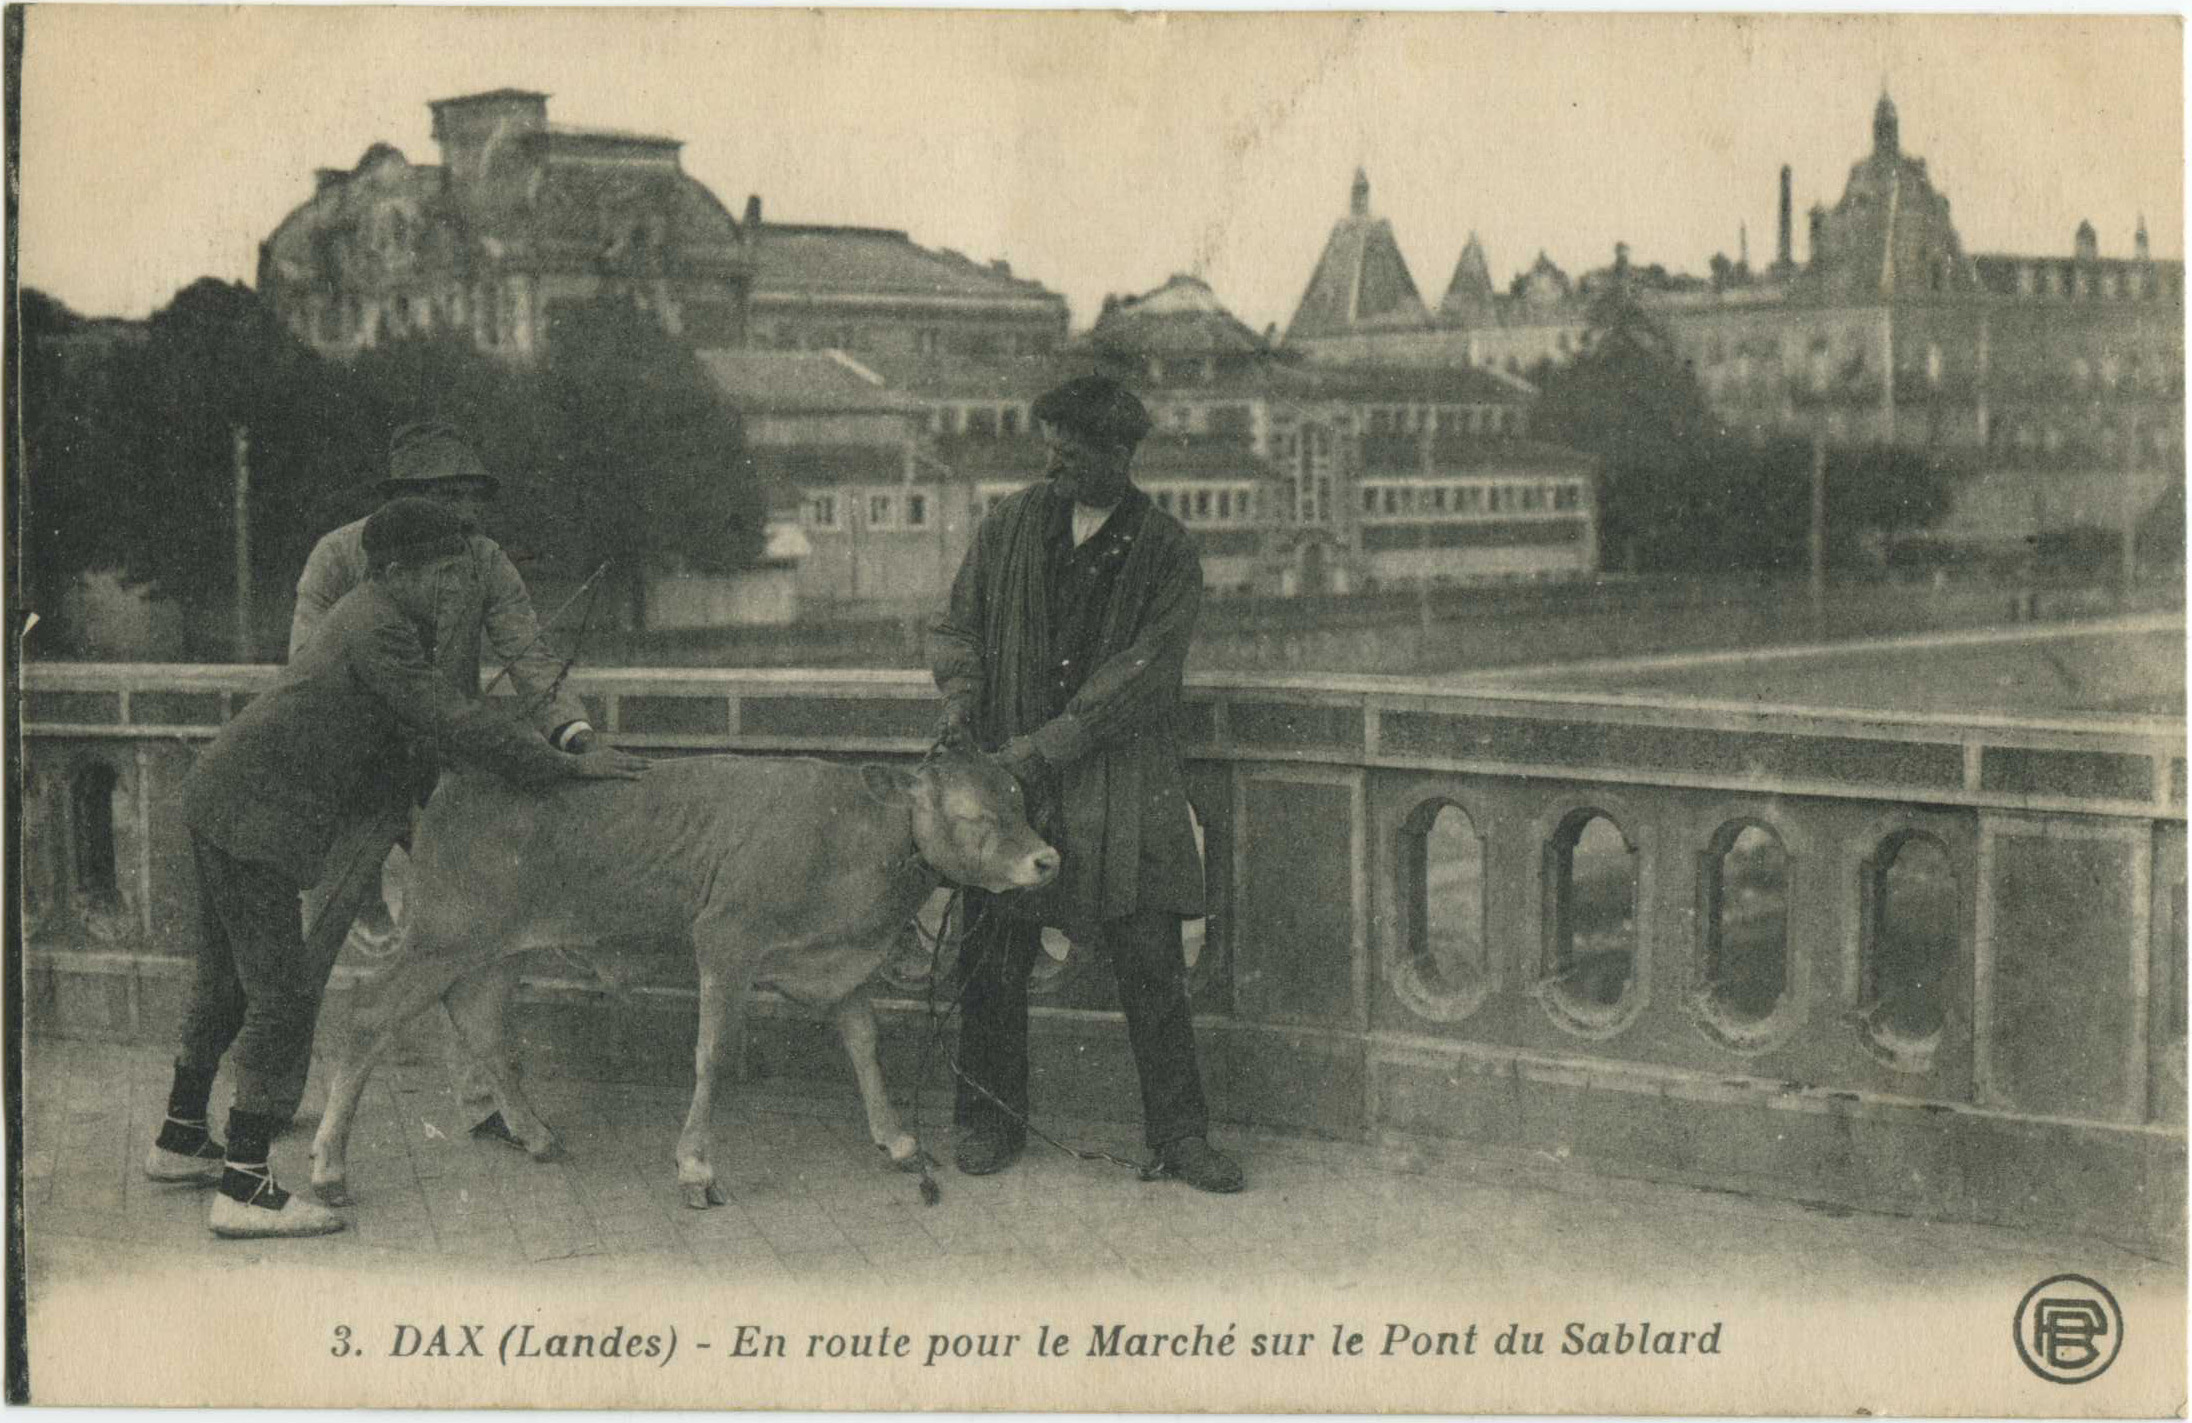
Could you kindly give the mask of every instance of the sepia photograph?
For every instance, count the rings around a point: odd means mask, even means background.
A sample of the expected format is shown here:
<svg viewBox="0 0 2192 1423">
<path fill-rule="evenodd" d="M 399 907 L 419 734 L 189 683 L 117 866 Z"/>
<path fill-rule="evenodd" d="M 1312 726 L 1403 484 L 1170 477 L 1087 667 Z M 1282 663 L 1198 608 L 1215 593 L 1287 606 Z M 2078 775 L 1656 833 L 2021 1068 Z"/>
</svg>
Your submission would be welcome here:
<svg viewBox="0 0 2192 1423">
<path fill-rule="evenodd" d="M 79 5 L 6 7 L 7 1184 L 7 1402 L 95 1406 L 2182 1417 L 2187 1403 L 2185 63 L 2181 17 Z"/>
</svg>

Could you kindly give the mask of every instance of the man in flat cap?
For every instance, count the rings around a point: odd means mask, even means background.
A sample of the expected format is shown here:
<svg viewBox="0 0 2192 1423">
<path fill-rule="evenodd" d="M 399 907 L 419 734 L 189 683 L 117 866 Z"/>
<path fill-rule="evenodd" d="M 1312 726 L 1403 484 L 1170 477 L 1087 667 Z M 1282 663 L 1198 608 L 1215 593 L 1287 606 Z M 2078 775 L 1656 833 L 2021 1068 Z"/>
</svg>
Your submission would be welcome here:
<svg viewBox="0 0 2192 1423">
<path fill-rule="evenodd" d="M 456 428 L 436 420 L 402 425 L 392 436 L 388 476 L 377 488 L 383 498 L 422 497 L 443 505 L 462 522 L 474 570 L 436 615 L 435 662 L 452 686 L 469 697 L 480 695 L 483 644 L 499 665 L 507 665 L 519 702 L 557 749 L 580 754 L 594 748 L 595 738 L 579 699 L 555 685 L 559 665 L 542 639 L 524 579 L 498 545 L 480 531 L 483 517 L 500 485 Z M 330 861 L 328 877 L 308 899 L 308 915 L 316 926 L 307 949 L 332 963 L 355 920 L 383 918 L 382 867 L 408 830 L 409 816 L 398 806 L 377 819 L 353 822 Z M 360 519 L 331 531 L 314 546 L 299 582 L 288 648 L 294 662 L 332 607 L 368 577 L 363 535 L 368 520 Z M 476 1136 L 518 1145 L 495 1107 L 490 1072 L 469 1058 L 462 1035 L 450 1028 L 449 1057 L 458 1092 Z M 492 970 L 508 981 L 496 1001 L 506 998 L 522 966 L 512 959 Z M 303 1069 L 289 1088 L 288 1116 L 293 1116 L 306 1088 Z M 417 757 L 421 795 L 434 781 L 430 755 Z"/>
<path fill-rule="evenodd" d="M 426 737 L 446 760 L 479 766 L 520 784 L 639 776 L 647 763 L 614 749 L 573 756 L 451 684 L 429 653 L 437 615 L 477 575 L 474 554 L 457 515 L 431 500 L 401 498 L 366 519 L 361 541 L 367 579 L 333 606 L 310 642 L 197 759 L 182 791 L 202 912 L 197 964 L 163 1125 L 147 1156 L 146 1173 L 157 1181 L 218 1185 L 208 1222 L 217 1235 L 253 1237 L 325 1234 L 343 1227 L 340 1216 L 278 1187 L 269 1164 L 269 1144 L 295 1103 L 286 1095 L 304 1070 L 331 962 L 305 949 L 298 896 L 319 879 L 346 822 L 406 806 L 412 790 L 400 768 L 405 739 Z M 236 1084 L 225 1148 L 210 1135 L 207 1104 L 222 1059 L 230 1057 Z"/>
<path fill-rule="evenodd" d="M 1064 854 L 1061 876 L 1041 891 L 988 898 L 969 907 L 970 933 L 959 954 L 966 987 L 957 1060 L 956 1159 L 961 1170 L 980 1176 L 1009 1166 L 1024 1149 L 1028 1100 L 1027 988 L 1043 924 L 1110 955 L 1141 1087 L 1146 1140 L 1164 1173 L 1207 1191 L 1234 1192 L 1243 1184 L 1237 1164 L 1209 1146 L 1181 941 L 1181 921 L 1205 913 L 1202 873 L 1186 798 L 1175 721 L 1185 660 L 1202 593 L 1201 566 L 1186 531 L 1130 481 L 1130 461 L 1151 423 L 1139 399 L 1100 375 L 1072 381 L 1045 394 L 1032 409 L 1048 449 L 1048 478 L 1002 501 L 983 521 L 953 585 L 948 611 L 935 629 L 933 672 L 946 704 L 946 738 L 965 736 L 1001 754 L 1028 793 L 1030 817 Z"/>
</svg>

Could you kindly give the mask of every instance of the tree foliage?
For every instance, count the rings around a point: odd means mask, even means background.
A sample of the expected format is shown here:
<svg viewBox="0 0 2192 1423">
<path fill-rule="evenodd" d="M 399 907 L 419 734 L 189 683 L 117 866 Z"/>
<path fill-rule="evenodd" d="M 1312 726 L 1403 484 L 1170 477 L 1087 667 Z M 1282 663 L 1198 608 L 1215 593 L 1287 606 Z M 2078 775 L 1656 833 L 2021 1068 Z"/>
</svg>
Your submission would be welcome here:
<svg viewBox="0 0 2192 1423">
<path fill-rule="evenodd" d="M 651 564 L 720 573 L 749 565 L 760 552 L 766 508 L 745 452 L 741 425 L 692 351 L 664 332 L 657 319 L 622 294 L 559 306 L 533 404 L 543 417 L 537 427 L 541 442 L 505 468 L 526 470 L 529 491 L 511 510 L 538 544 L 588 569 L 609 562 L 628 597 L 633 625 L 644 626 L 644 573 Z"/>
<path fill-rule="evenodd" d="M 24 600 L 49 616 L 82 573 L 108 570 L 184 607 L 193 656 L 227 655 L 235 579 L 237 434 L 247 441 L 251 570 L 266 645 L 280 642 L 273 628 L 313 539 L 374 507 L 392 430 L 410 419 L 444 418 L 468 433 L 504 484 L 495 532 L 574 576 L 612 560 L 638 607 L 646 571 L 666 564 L 719 572 L 747 565 L 758 553 L 766 510 L 744 454 L 741 428 L 694 356 L 627 300 L 611 298 L 570 309 L 545 360 L 528 369 L 495 361 L 452 333 L 418 335 L 378 346 L 345 365 L 324 360 L 280 325 L 250 289 L 208 278 L 189 284 L 144 324 L 87 321 L 34 289 L 21 292 L 15 333 L 23 349 L 18 544 Z"/>
<path fill-rule="evenodd" d="M 1733 569 L 1794 573 L 1808 566 L 1813 451 L 1810 439 L 1777 436 L 1758 442 L 1737 436 L 1712 412 L 1690 368 L 1627 283 L 1615 281 L 1593 297 L 1591 342 L 1572 361 L 1536 372 L 1543 396 L 1534 423 L 1541 434 L 1599 457 L 1601 546 L 1609 566 L 1635 571 L 1698 572 Z M 1826 451 L 1826 533 L 1829 566 L 1849 568 L 1884 541 L 1937 524 L 1946 514 L 1965 466 L 1944 451 L 1836 444 Z"/>
</svg>

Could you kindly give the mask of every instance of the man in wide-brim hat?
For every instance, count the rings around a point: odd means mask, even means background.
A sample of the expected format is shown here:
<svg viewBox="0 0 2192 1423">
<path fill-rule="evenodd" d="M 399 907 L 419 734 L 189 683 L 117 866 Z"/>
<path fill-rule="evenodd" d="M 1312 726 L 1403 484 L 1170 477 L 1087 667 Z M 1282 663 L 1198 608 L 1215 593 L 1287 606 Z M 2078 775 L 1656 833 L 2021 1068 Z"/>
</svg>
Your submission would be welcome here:
<svg viewBox="0 0 2192 1423">
<path fill-rule="evenodd" d="M 443 421 L 406 423 L 393 433 L 388 476 L 375 487 L 381 498 L 423 497 L 447 508 L 465 528 L 471 571 L 436 619 L 435 662 L 454 687 L 471 698 L 480 695 L 483 646 L 498 666 L 506 665 L 521 705 L 556 749 L 580 755 L 597 743 L 581 701 L 555 685 L 560 665 L 540 636 L 531 598 L 520 573 L 496 543 L 479 530 L 485 513 L 499 491 L 499 482 L 458 430 Z M 307 914 L 319 927 L 307 950 L 332 962 L 354 920 L 381 910 L 383 864 L 408 830 L 408 820 L 397 814 L 383 822 L 354 824 L 307 902 Z M 332 530 L 314 546 L 299 581 L 289 644 L 290 661 L 296 660 L 331 607 L 366 579 L 365 518 Z M 476 1135 L 516 1144 L 493 1101 L 490 1075 L 464 1052 L 461 1033 L 452 1033 L 450 1058 Z M 419 794 L 431 788 L 434 766 L 422 750 Z M 509 983 L 514 984 L 519 965 L 514 959 L 495 968 Z M 306 1086 L 301 1072 L 293 1084 L 292 1115 Z"/>
<path fill-rule="evenodd" d="M 1028 1107 L 1027 985 L 1044 924 L 1108 954 L 1114 969 L 1141 1091 L 1146 1141 L 1164 1174 L 1216 1193 L 1241 1189 L 1239 1166 L 1210 1146 L 1181 941 L 1181 921 L 1205 914 L 1203 875 L 1185 792 L 1176 722 L 1184 664 L 1203 590 L 1200 562 L 1186 530 L 1131 482 L 1130 463 L 1151 422 L 1140 400 L 1108 377 L 1090 376 L 1050 390 L 1032 407 L 1047 446 L 1049 478 L 1003 500 L 980 524 L 935 631 L 933 672 L 946 703 L 946 738 L 964 735 L 1001 754 L 1028 792 L 1030 817 L 1063 854 L 1062 874 L 1044 890 L 992 897 L 969 910 L 970 933 L 960 952 L 966 983 L 958 1056 L 955 1157 L 962 1171 L 982 1175 L 1008 1167 L 1024 1148 Z"/>
</svg>

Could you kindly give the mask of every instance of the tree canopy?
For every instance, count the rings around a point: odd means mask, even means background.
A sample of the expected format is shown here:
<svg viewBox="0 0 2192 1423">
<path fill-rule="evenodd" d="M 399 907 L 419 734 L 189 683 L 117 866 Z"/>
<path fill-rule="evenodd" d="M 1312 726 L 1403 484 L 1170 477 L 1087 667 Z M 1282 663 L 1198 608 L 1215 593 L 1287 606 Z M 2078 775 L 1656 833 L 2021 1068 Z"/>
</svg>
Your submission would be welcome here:
<svg viewBox="0 0 2192 1423">
<path fill-rule="evenodd" d="M 25 604 L 51 613 L 80 574 L 107 570 L 184 606 L 192 656 L 228 655 L 234 581 L 237 439 L 246 442 L 253 588 L 259 592 L 262 651 L 272 653 L 288 593 L 315 538 L 374 507 L 392 429 L 412 419 L 443 418 L 467 433 L 504 486 L 494 532 L 575 578 L 610 560 L 639 610 L 648 570 L 667 565 L 722 572 L 748 565 L 760 549 L 766 507 L 743 449 L 742 428 L 693 355 L 625 297 L 564 307 L 546 359 L 527 369 L 493 360 L 453 333 L 424 334 L 382 344 L 346 364 L 324 360 L 280 324 L 249 288 L 208 278 L 189 284 L 144 324 L 88 321 L 34 289 L 21 292 L 23 477 L 16 483 Z"/>
<path fill-rule="evenodd" d="M 1592 338 L 1573 360 L 1535 373 L 1543 394 L 1534 424 L 1542 435 L 1595 455 L 1601 461 L 1600 538 L 1609 567 L 1648 572 L 1701 572 L 1723 569 L 1794 571 L 1807 566 L 1813 450 L 1809 439 L 1775 436 L 1759 442 L 1737 436 L 1712 412 L 1693 373 L 1667 334 L 1624 281 L 1616 280 L 1594 295 L 1590 316 Z M 1859 560 L 1860 549 L 1893 535 L 1928 528 L 1945 516 L 1964 466 L 1945 451 L 1838 444 L 1826 451 L 1827 561 L 1845 567 Z"/>
</svg>

